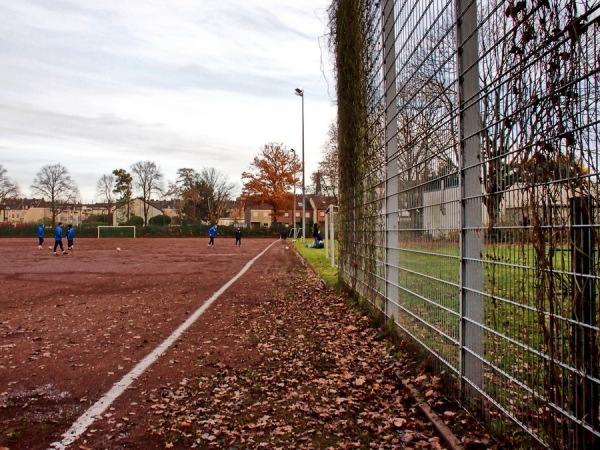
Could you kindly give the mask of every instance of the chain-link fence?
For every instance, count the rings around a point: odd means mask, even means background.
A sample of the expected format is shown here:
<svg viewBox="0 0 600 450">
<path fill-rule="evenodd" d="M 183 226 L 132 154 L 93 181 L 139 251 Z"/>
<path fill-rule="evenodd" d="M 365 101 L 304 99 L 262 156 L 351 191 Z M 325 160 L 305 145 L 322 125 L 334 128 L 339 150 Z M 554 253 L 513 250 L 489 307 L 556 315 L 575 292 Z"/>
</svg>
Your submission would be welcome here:
<svg viewBox="0 0 600 450">
<path fill-rule="evenodd" d="M 340 271 L 344 280 L 455 375 L 465 404 L 489 410 L 488 420 L 501 422 L 508 417 L 543 445 L 555 448 L 600 448 L 599 399 L 600 373 L 598 292 L 599 154 L 600 0 L 571 0 L 384 0 L 337 0 L 331 5 L 332 39 L 336 57 L 339 113 L 340 179 Z"/>
</svg>

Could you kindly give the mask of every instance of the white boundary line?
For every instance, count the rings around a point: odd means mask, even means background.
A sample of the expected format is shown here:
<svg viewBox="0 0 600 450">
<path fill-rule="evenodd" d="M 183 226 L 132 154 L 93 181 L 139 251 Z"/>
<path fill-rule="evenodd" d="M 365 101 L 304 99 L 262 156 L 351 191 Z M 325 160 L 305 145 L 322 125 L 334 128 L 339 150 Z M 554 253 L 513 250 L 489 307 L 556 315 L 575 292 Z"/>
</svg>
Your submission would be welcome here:
<svg viewBox="0 0 600 450">
<path fill-rule="evenodd" d="M 62 441 L 50 444 L 50 449 L 64 449 L 71 444 L 89 428 L 99 415 L 100 417 L 108 407 L 152 364 L 203 314 L 211 305 L 217 299 L 252 266 L 257 259 L 258 259 L 277 242 L 276 240 L 251 260 L 230 280 L 216 292 L 164 341 L 142 360 L 127 374 L 119 381 L 101 398 L 82 415 L 79 418 L 63 436 L 64 437 Z"/>
</svg>

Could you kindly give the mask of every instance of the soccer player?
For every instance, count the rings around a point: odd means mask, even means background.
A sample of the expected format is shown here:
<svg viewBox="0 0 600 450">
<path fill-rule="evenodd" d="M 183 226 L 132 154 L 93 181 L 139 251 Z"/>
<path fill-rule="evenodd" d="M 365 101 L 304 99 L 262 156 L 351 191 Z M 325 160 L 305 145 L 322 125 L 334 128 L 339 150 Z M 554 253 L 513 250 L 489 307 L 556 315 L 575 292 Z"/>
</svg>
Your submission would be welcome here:
<svg viewBox="0 0 600 450">
<path fill-rule="evenodd" d="M 235 245 L 237 246 L 241 246 L 241 242 L 242 234 L 241 228 L 238 226 L 235 231 Z"/>
<path fill-rule="evenodd" d="M 62 241 L 62 222 L 59 222 L 56 228 L 55 227 L 54 237 L 55 241 L 54 248 L 54 255 L 58 255 L 57 254 L 56 250 L 59 245 L 62 252 L 62 254 L 67 254 L 67 253 L 64 249 Z"/>
<path fill-rule="evenodd" d="M 70 224 L 68 225 L 67 234 L 67 240 L 68 250 L 73 250 L 73 242 L 75 234 L 75 230 L 73 226 Z"/>
<path fill-rule="evenodd" d="M 38 247 L 41 251 L 42 250 L 44 241 L 45 233 L 44 228 L 45 226 L 43 222 L 38 226 L 37 232 L 38 240 L 39 242 Z"/>
<path fill-rule="evenodd" d="M 209 229 L 209 240 L 208 247 L 214 247 L 214 239 L 217 234 L 217 224 L 214 225 L 214 226 Z"/>
</svg>

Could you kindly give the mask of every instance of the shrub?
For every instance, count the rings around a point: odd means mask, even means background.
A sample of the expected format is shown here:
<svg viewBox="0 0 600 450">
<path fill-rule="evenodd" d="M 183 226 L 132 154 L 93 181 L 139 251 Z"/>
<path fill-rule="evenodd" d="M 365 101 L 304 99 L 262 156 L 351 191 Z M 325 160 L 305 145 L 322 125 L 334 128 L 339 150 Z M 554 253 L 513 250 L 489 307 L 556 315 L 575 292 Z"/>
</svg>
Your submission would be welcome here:
<svg viewBox="0 0 600 450">
<path fill-rule="evenodd" d="M 111 215 L 101 214 L 94 215 L 92 214 L 82 222 L 87 223 L 94 223 L 107 224 L 112 223 L 112 213 Z"/>
<path fill-rule="evenodd" d="M 149 219 L 149 225 L 165 226 L 170 225 L 171 221 L 171 217 L 164 215 L 158 215 L 160 216 L 155 216 Z"/>
<path fill-rule="evenodd" d="M 144 225 L 144 221 L 142 217 L 132 215 L 129 219 L 124 225 L 135 226 L 142 226 Z"/>
</svg>

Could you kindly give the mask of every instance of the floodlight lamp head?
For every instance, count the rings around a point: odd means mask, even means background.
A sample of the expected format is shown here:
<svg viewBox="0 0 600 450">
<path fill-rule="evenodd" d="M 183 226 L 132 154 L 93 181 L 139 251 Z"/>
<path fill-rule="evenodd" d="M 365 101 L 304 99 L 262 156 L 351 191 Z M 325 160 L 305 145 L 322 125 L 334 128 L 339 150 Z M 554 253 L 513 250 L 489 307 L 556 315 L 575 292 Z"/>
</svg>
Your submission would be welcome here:
<svg viewBox="0 0 600 450">
<path fill-rule="evenodd" d="M 304 92 L 303 89 L 299 87 L 295 89 L 295 95 L 297 95 L 303 97 Z"/>
</svg>

